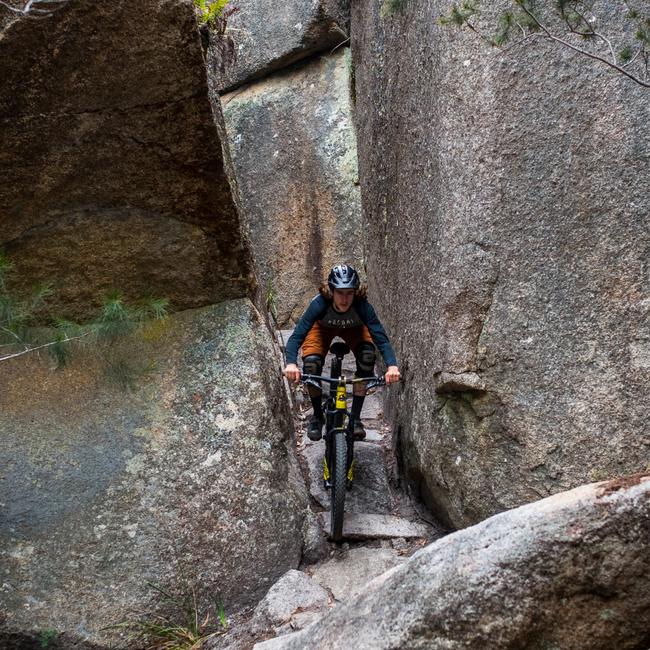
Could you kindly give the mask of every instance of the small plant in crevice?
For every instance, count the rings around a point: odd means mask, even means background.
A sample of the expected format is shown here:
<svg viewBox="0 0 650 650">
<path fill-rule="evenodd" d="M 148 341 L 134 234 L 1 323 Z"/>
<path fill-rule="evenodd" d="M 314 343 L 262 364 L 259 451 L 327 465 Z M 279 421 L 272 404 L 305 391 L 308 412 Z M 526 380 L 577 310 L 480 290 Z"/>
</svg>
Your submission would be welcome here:
<svg viewBox="0 0 650 650">
<path fill-rule="evenodd" d="M 38 636 L 39 647 L 44 649 L 49 648 L 58 635 L 57 631 L 53 629 L 45 629 L 40 632 Z"/>
<path fill-rule="evenodd" d="M 239 7 L 229 6 L 229 0 L 194 0 L 200 24 L 200 31 L 204 52 L 211 46 L 216 57 L 221 72 L 225 71 L 226 66 L 230 65 L 236 61 L 236 49 L 234 40 L 231 33 L 228 29 L 228 20 L 239 11 Z"/>
<path fill-rule="evenodd" d="M 161 596 L 163 605 L 174 613 L 163 615 L 159 614 L 110 626 L 105 629 L 124 629 L 134 634 L 143 650 L 200 650 L 209 640 L 225 633 L 229 626 L 224 606 L 218 598 L 207 611 L 200 611 L 195 589 L 191 589 L 182 596 L 176 596 L 156 585 L 149 583 L 147 584 Z"/>
</svg>

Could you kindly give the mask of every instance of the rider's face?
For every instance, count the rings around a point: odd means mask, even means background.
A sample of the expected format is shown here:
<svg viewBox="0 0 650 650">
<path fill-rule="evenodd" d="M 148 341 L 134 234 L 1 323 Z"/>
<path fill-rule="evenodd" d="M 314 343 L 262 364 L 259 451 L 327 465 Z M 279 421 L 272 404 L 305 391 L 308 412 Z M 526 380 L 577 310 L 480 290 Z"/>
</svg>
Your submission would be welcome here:
<svg viewBox="0 0 650 650">
<path fill-rule="evenodd" d="M 333 301 L 335 309 L 340 312 L 345 312 L 352 306 L 355 290 L 353 289 L 333 289 Z"/>
</svg>

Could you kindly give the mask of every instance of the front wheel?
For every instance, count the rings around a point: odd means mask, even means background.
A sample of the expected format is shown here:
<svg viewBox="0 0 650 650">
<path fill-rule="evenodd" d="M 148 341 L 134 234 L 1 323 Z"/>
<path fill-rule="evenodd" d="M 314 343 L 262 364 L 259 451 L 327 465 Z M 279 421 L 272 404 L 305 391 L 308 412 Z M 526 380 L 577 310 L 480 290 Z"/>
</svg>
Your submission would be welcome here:
<svg viewBox="0 0 650 650">
<path fill-rule="evenodd" d="M 332 438 L 332 443 L 334 447 L 332 455 L 331 455 L 333 463 L 331 479 L 331 539 L 336 542 L 341 541 L 343 534 L 343 529 L 344 509 L 347 478 L 347 447 L 345 431 L 337 431 Z"/>
</svg>

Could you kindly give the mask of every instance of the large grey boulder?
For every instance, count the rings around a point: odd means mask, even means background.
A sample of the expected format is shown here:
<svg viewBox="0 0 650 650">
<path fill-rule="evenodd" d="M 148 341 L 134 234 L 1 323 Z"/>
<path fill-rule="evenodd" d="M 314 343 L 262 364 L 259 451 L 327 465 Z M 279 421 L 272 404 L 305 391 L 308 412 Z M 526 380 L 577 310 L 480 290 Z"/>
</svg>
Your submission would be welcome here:
<svg viewBox="0 0 650 650">
<path fill-rule="evenodd" d="M 650 253 L 650 103 L 647 90 L 598 64 L 539 40 L 535 46 L 495 51 L 473 36 L 436 26 L 434 19 L 450 3 L 409 0 L 393 13 L 380 11 L 379 2 L 362 0 L 353 4 L 352 26 L 360 171 L 369 277 L 373 301 L 394 342 L 406 381 L 388 402 L 407 475 L 433 510 L 449 524 L 462 527 L 502 510 L 588 482 L 646 469 L 650 453 L 647 420 L 650 371 L 650 280 L 646 269 Z"/>
<path fill-rule="evenodd" d="M 220 36 L 211 34 L 208 60 L 211 74 L 214 78 L 217 91 L 230 90 L 248 81 L 259 78 L 319 52 L 332 49 L 348 39 L 349 19 L 349 0 L 287 0 L 280 4 L 274 0 L 239 0 L 231 5 L 238 9 L 228 20 L 228 33 L 234 44 L 234 60 L 223 56 L 223 49 L 218 46 Z"/>
<path fill-rule="evenodd" d="M 0 244 L 15 262 L 20 288 L 48 281 L 58 289 L 51 304 L 58 313 L 79 317 L 89 314 L 108 289 L 120 288 L 127 296 L 166 295 L 179 308 L 194 307 L 248 295 L 254 283 L 250 270 L 250 255 L 240 229 L 239 219 L 225 169 L 217 123 L 222 119 L 217 104 L 213 112 L 192 0 L 159 0 L 99 2 L 80 0 L 63 4 L 46 19 L 21 18 L 5 25 L 0 37 L 0 124 Z"/>
<path fill-rule="evenodd" d="M 349 88 L 349 51 L 342 49 L 333 55 L 320 57 L 304 65 L 272 76 L 222 97 L 228 137 L 243 208 L 243 219 L 249 231 L 262 289 L 266 295 L 271 287 L 280 324 L 296 321 L 326 276 L 330 266 L 342 260 L 355 264 L 361 263 L 361 209 L 357 176 L 356 141 L 352 121 Z"/>
<path fill-rule="evenodd" d="M 314 580 L 305 573 L 297 570 L 290 570 L 275 583 L 255 608 L 251 622 L 251 633 L 259 637 L 270 632 L 277 634 L 287 633 L 305 626 L 321 616 L 329 608 L 329 593 Z"/>
<path fill-rule="evenodd" d="M 563 650 L 645 650 L 650 644 L 650 479 L 638 476 L 608 483 L 584 486 L 490 518 L 478 525 L 453 534 L 425 548 L 400 567 L 378 577 L 359 597 L 338 606 L 314 625 L 302 632 L 256 645 L 256 650 L 292 650 L 351 647 L 384 650 L 399 648 L 438 650 L 497 650 L 559 648 Z"/>
<path fill-rule="evenodd" d="M 6 618 L 0 631 L 0 647 L 12 632 L 24 641 L 47 629 L 105 645 L 109 640 L 121 648 L 124 642 L 116 631 L 101 628 L 127 620 L 146 619 L 166 608 L 153 584 L 176 596 L 196 594 L 201 617 L 219 599 L 230 613 L 239 605 L 256 603 L 271 583 L 300 562 L 306 495 L 290 448 L 292 422 L 268 330 L 249 300 L 243 299 L 174 315 L 166 324 L 152 326 L 143 337 L 121 343 L 120 352 L 142 369 L 134 390 L 126 391 L 107 378 L 107 367 L 101 356 L 79 349 L 65 369 L 54 372 L 47 357 L 27 356 L 0 365 L 0 500 L 4 512 L 0 525 L 0 609 Z"/>
</svg>

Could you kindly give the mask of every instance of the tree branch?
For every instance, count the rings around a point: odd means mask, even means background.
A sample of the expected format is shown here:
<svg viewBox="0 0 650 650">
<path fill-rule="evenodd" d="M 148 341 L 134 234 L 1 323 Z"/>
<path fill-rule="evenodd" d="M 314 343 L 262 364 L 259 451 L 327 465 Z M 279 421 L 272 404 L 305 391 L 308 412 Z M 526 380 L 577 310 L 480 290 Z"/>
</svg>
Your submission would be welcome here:
<svg viewBox="0 0 650 650">
<path fill-rule="evenodd" d="M 32 352 L 55 345 L 72 341 L 80 339 L 88 335 L 91 332 L 86 332 L 82 334 L 74 337 L 67 337 L 60 341 L 53 341 L 48 343 L 33 347 L 29 347 L 19 352 L 14 353 L 8 355 L 0 356 L 0 362 L 8 360 Z"/>
<path fill-rule="evenodd" d="M 557 36 L 550 31 L 526 6 L 523 2 L 520 6 L 525 13 L 533 20 L 548 39 L 563 45 L 568 48 L 587 57 L 600 62 L 612 68 L 644 87 L 650 88 L 650 83 L 626 70 L 615 62 L 610 61 L 607 59 L 574 45 L 568 41 Z"/>
<path fill-rule="evenodd" d="M 19 9 L 10 5 L 4 0 L 0 0 L 0 5 L 8 10 L 20 15 L 32 18 L 41 18 L 50 16 L 55 10 L 70 1 L 68 0 L 29 0 L 22 9 Z"/>
<path fill-rule="evenodd" d="M 0 6 L 2 6 L 11 11 L 15 13 L 22 14 L 24 13 L 24 9 L 19 9 L 12 6 L 2 0 L 0 0 Z"/>
<path fill-rule="evenodd" d="M 22 339 L 14 332 L 11 330 L 3 326 L 0 326 L 0 329 L 14 337 L 18 342 L 23 343 Z M 14 344 L 7 344 L 10 345 L 16 345 Z"/>
</svg>

